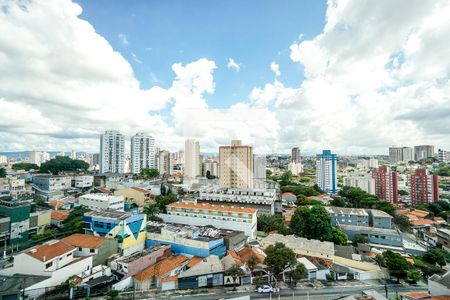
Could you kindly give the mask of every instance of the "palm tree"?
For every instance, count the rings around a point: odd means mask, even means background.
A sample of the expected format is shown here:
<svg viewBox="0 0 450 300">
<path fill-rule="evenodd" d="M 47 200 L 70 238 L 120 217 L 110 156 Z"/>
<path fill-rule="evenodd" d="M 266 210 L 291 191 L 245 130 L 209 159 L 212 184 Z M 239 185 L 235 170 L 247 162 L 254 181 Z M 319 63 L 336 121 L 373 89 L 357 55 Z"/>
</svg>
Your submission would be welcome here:
<svg viewBox="0 0 450 300">
<path fill-rule="evenodd" d="M 157 205 L 155 204 L 151 204 L 144 208 L 144 213 L 147 215 L 147 219 L 150 220 L 154 221 L 158 221 L 161 219 L 156 215 L 159 213 L 159 209 Z"/>
</svg>

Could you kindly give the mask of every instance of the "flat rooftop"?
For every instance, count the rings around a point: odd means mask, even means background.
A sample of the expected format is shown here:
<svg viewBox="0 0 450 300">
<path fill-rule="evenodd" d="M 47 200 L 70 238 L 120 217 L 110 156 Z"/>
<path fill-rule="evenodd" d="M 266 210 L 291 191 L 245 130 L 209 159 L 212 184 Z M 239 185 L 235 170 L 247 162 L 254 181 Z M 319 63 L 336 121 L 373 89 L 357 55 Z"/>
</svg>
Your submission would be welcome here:
<svg viewBox="0 0 450 300">
<path fill-rule="evenodd" d="M 338 207 L 325 207 L 326 210 L 330 213 L 338 214 L 353 215 L 364 216 L 368 216 L 368 214 L 365 209 L 352 208 Z"/>
<path fill-rule="evenodd" d="M 392 216 L 385 212 L 380 210 L 374 209 L 369 209 L 371 210 L 367 210 L 373 215 L 371 216 L 377 217 L 381 217 L 392 218 Z"/>
<path fill-rule="evenodd" d="M 197 232 L 201 237 L 210 239 L 216 239 L 222 237 L 230 236 L 241 233 L 240 231 L 236 231 L 223 229 L 219 229 L 212 226 L 201 226 L 187 225 L 172 223 L 164 223 L 149 221 L 147 224 L 147 232 L 151 232 L 160 233 L 162 229 L 169 230 L 174 232 L 191 231 Z"/>
<path fill-rule="evenodd" d="M 116 259 L 117 262 L 129 263 L 138 259 L 142 257 L 144 257 L 150 254 L 163 248 L 169 248 L 170 250 L 170 247 L 166 245 L 155 245 L 138 252 L 135 253 L 128 256 L 123 256 Z"/>
<path fill-rule="evenodd" d="M 394 235 L 399 235 L 399 234 L 396 230 L 392 229 L 378 228 L 374 227 L 362 226 L 346 225 L 342 224 L 342 225 L 338 226 L 345 231 L 345 230 L 356 231 L 363 231 L 373 233 L 385 234 Z"/>
<path fill-rule="evenodd" d="M 176 208 L 182 208 L 192 210 L 202 210 L 217 211 L 235 213 L 244 213 L 251 214 L 256 213 L 257 209 L 235 206 L 217 205 L 206 203 L 202 203 L 196 204 L 198 203 L 182 202 L 176 202 L 168 205 L 167 207 Z"/>
<path fill-rule="evenodd" d="M 124 220 L 130 217 L 134 216 L 134 214 L 129 212 L 123 212 L 112 210 L 105 210 L 101 211 L 95 211 L 87 212 L 83 215 L 88 216 L 102 218 L 117 219 Z"/>
</svg>

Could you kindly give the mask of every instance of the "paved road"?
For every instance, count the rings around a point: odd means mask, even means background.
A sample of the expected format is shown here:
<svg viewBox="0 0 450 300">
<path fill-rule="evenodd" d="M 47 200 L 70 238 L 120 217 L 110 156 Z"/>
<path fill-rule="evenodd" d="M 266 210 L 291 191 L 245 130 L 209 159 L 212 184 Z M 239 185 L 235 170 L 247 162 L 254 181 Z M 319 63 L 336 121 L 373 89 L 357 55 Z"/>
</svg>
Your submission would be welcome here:
<svg viewBox="0 0 450 300">
<path fill-rule="evenodd" d="M 376 286 L 360 286 L 338 287 L 330 287 L 303 289 L 298 289 L 294 290 L 288 289 L 281 290 L 279 294 L 277 293 L 271 295 L 263 294 L 259 294 L 255 292 L 246 292 L 240 293 L 236 292 L 232 292 L 217 294 L 204 294 L 184 296 L 176 296 L 169 299 L 197 300 L 199 299 L 206 300 L 212 300 L 234 298 L 232 297 L 250 296 L 250 299 L 285 299 L 283 300 L 292 299 L 303 299 L 318 300 L 334 300 L 344 296 L 361 294 L 362 290 L 375 290 L 385 296 L 385 290 L 383 285 L 378 285 Z M 405 286 L 404 285 L 388 285 L 389 296 L 393 296 L 396 292 L 400 293 L 410 291 L 426 290 L 426 287 L 420 286 Z"/>
</svg>

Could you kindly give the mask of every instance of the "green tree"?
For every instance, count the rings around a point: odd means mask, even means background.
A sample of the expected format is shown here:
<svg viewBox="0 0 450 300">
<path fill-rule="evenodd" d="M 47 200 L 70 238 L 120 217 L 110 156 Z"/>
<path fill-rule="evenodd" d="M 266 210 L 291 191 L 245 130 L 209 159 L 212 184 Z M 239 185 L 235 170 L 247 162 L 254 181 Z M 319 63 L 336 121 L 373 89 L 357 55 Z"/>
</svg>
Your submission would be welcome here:
<svg viewBox="0 0 450 300">
<path fill-rule="evenodd" d="M 289 229 L 286 225 L 282 217 L 283 216 L 275 215 L 261 215 L 257 217 L 257 230 L 262 231 L 266 233 L 273 231 L 277 231 L 281 234 L 285 235 L 289 233 Z"/>
<path fill-rule="evenodd" d="M 161 221 L 161 218 L 158 217 L 159 209 L 157 204 L 150 204 L 144 208 L 144 212 L 147 216 L 147 220 L 152 221 Z"/>
<path fill-rule="evenodd" d="M 156 204 L 158 208 L 161 213 L 167 213 L 166 206 L 172 203 L 177 202 L 177 198 L 174 194 L 170 194 L 166 196 L 160 195 L 156 196 Z"/>
<path fill-rule="evenodd" d="M 415 283 L 419 282 L 420 281 L 422 277 L 420 272 L 416 270 L 412 271 L 407 272 L 407 278 L 411 281 Z"/>
<path fill-rule="evenodd" d="M 333 206 L 340 207 L 346 207 L 346 203 L 344 199 L 340 197 L 338 197 L 334 198 L 331 202 L 332 207 Z"/>
<path fill-rule="evenodd" d="M 272 176 L 272 171 L 268 169 L 266 169 L 266 177 L 269 178 Z"/>
<path fill-rule="evenodd" d="M 51 173 L 56 175 L 64 171 L 85 171 L 89 168 L 89 164 L 84 161 L 75 159 L 75 160 L 65 156 L 57 156 L 56 158 L 52 159 L 41 164 L 39 171 L 41 173 Z"/>
<path fill-rule="evenodd" d="M 6 176 L 6 170 L 4 168 L 0 168 L 0 178 L 5 178 Z"/>
<path fill-rule="evenodd" d="M 407 277 L 408 271 L 412 270 L 412 265 L 402 256 L 398 253 L 393 252 L 389 250 L 382 253 L 385 260 L 385 263 L 390 275 L 396 277 L 398 282 L 402 279 L 408 278 Z"/>
<path fill-rule="evenodd" d="M 109 290 L 106 294 L 107 298 L 111 300 L 112 300 L 116 299 L 119 295 L 119 291 L 113 289 Z"/>
<path fill-rule="evenodd" d="M 17 170 L 23 170 L 27 171 L 32 170 L 39 170 L 39 166 L 33 163 L 17 163 L 12 165 L 12 169 Z"/>
<path fill-rule="evenodd" d="M 398 194 L 401 196 L 405 196 L 408 195 L 408 192 L 404 190 L 398 190 Z"/>
<path fill-rule="evenodd" d="M 290 267 L 294 266 L 297 262 L 296 255 L 291 249 L 287 247 L 283 244 L 278 242 L 273 245 L 268 246 L 265 251 L 266 255 L 264 262 L 267 265 L 274 275 L 278 275 L 285 270 Z"/>
<path fill-rule="evenodd" d="M 340 245 L 347 245 L 348 237 L 342 230 L 336 227 L 333 227 L 331 232 L 332 236 L 332 237 L 331 241 L 335 244 Z"/>
<path fill-rule="evenodd" d="M 308 272 L 305 266 L 301 263 L 297 263 L 294 268 L 287 273 L 288 276 L 291 280 L 292 281 L 296 282 L 304 278 Z"/>
<path fill-rule="evenodd" d="M 288 184 L 291 183 L 292 177 L 292 173 L 291 171 L 287 171 L 282 174 L 280 180 L 281 178 L 281 183 L 279 184 L 286 185 Z"/>
<path fill-rule="evenodd" d="M 225 270 L 225 274 L 226 276 L 230 276 L 233 278 L 233 282 L 234 290 L 236 287 L 236 281 L 238 281 L 237 279 L 241 278 L 240 277 L 245 275 L 244 271 L 239 267 L 236 264 L 229 269 L 226 272 Z"/>
<path fill-rule="evenodd" d="M 83 217 L 84 213 L 89 211 L 90 210 L 82 206 L 81 206 L 74 208 L 70 213 L 67 219 L 63 221 L 63 227 L 65 232 L 80 233 L 84 233 L 84 231 L 82 227 L 83 221 Z"/>
<path fill-rule="evenodd" d="M 143 177 L 151 179 L 151 178 L 155 178 L 159 176 L 160 174 L 158 169 L 152 168 L 143 168 L 142 170 L 141 168 L 141 173 L 140 173 Z"/>
<path fill-rule="evenodd" d="M 254 255 L 251 255 L 249 259 L 248 259 L 246 263 L 248 267 L 249 267 L 251 271 L 252 270 L 257 266 L 259 262 L 258 258 Z"/>
<path fill-rule="evenodd" d="M 423 260 L 430 264 L 434 265 L 437 264 L 442 267 L 443 266 L 445 266 L 447 262 L 450 262 L 450 253 L 447 251 L 443 249 L 432 248 L 432 249 L 427 250 L 423 257 Z"/>
<path fill-rule="evenodd" d="M 353 246 L 357 246 L 359 244 L 367 244 L 369 242 L 366 236 L 359 234 L 357 234 L 353 236 L 352 242 Z"/>
<path fill-rule="evenodd" d="M 397 225 L 400 230 L 406 232 L 412 232 L 412 230 L 410 222 L 408 218 L 404 215 L 394 215 L 393 220 L 394 224 Z"/>
<path fill-rule="evenodd" d="M 291 230 L 299 236 L 304 237 L 310 239 L 317 239 L 322 240 L 331 241 L 332 237 L 332 233 L 331 218 L 329 213 L 321 206 L 314 206 L 311 208 L 304 206 L 297 208 L 291 220 Z"/>
<path fill-rule="evenodd" d="M 206 173 L 206 178 L 209 179 L 214 179 L 217 177 L 213 175 L 212 175 L 210 171 L 208 169 Z"/>
</svg>

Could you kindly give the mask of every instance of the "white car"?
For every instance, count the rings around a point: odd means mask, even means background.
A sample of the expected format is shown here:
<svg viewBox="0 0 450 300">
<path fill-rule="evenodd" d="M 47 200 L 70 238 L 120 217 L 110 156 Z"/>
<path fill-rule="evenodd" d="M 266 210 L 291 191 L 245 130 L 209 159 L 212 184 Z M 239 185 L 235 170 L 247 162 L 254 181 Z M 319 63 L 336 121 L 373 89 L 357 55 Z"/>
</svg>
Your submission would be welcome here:
<svg viewBox="0 0 450 300">
<path fill-rule="evenodd" d="M 257 290 L 258 293 L 271 293 L 275 292 L 274 288 L 268 285 L 264 285 L 260 287 Z"/>
</svg>

